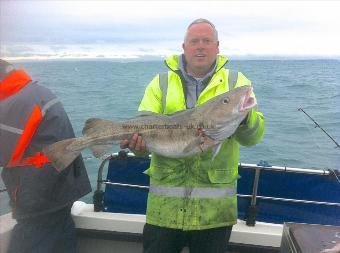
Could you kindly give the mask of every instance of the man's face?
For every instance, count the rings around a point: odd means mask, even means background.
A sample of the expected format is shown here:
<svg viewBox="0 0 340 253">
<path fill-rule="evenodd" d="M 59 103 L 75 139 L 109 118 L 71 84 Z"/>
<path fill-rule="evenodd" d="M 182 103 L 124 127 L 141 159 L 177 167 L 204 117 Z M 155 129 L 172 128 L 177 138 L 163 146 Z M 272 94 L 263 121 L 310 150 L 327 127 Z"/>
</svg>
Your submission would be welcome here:
<svg viewBox="0 0 340 253">
<path fill-rule="evenodd" d="M 215 60 L 217 55 L 219 52 L 219 43 L 215 37 L 213 28 L 209 24 L 205 23 L 199 23 L 191 26 L 188 31 L 187 36 L 183 44 L 184 55 L 187 63 L 187 72 L 197 77 L 202 77 L 209 72 L 210 69 Z"/>
</svg>

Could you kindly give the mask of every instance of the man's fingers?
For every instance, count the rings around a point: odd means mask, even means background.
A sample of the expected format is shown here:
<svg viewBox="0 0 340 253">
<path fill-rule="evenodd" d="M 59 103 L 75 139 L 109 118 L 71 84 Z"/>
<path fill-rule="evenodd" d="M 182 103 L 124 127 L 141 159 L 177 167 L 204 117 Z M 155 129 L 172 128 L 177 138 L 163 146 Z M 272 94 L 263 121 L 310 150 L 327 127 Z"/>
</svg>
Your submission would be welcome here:
<svg viewBox="0 0 340 253">
<path fill-rule="evenodd" d="M 142 143 L 141 148 L 142 150 L 141 151 L 145 152 L 146 150 L 146 144 L 144 139 L 142 139 Z"/>
<path fill-rule="evenodd" d="M 145 151 L 145 143 L 141 136 L 138 136 L 136 143 L 135 150 L 138 151 Z"/>
<path fill-rule="evenodd" d="M 122 149 L 127 148 L 128 148 L 133 152 L 135 151 L 140 152 L 144 152 L 146 151 L 146 147 L 145 142 L 141 136 L 136 133 L 134 134 L 133 134 L 130 140 L 125 140 L 121 141 L 120 146 Z"/>
<path fill-rule="evenodd" d="M 129 144 L 129 140 L 123 140 L 122 142 L 121 140 L 120 147 L 122 149 L 123 149 L 127 148 Z"/>
<path fill-rule="evenodd" d="M 136 145 L 138 138 L 138 134 L 134 133 L 136 134 L 133 134 L 132 138 L 130 139 L 129 144 L 128 146 L 131 151 L 134 151 L 136 149 Z"/>
</svg>

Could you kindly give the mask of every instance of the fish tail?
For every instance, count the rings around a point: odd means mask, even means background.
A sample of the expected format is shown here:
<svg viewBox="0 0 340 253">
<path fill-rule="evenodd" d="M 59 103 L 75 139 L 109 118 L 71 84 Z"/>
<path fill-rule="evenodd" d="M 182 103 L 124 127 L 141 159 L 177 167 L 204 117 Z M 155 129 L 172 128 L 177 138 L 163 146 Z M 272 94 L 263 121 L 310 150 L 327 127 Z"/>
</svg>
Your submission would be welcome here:
<svg viewBox="0 0 340 253">
<path fill-rule="evenodd" d="M 76 143 L 78 141 L 77 138 L 70 138 L 72 139 L 68 139 L 57 142 L 46 147 L 42 150 L 43 154 L 47 156 L 52 163 L 53 166 L 60 172 L 64 170 L 66 168 L 79 156 L 82 149 L 78 149 L 70 148 L 69 146 Z"/>
</svg>

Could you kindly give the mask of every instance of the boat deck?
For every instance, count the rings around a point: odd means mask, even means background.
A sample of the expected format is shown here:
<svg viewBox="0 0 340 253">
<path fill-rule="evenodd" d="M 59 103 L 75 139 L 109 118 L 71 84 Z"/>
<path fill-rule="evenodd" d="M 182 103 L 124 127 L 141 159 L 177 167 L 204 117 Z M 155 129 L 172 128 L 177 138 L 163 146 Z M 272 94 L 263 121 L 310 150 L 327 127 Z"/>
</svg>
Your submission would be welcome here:
<svg viewBox="0 0 340 253">
<path fill-rule="evenodd" d="M 80 204 L 79 210 L 74 210 L 74 218 L 78 232 L 78 251 L 83 253 L 92 252 L 100 253 L 105 252 L 113 247 L 119 252 L 129 253 L 142 252 L 142 233 L 145 222 L 145 215 L 135 214 L 112 213 L 102 212 L 94 212 L 92 204 L 84 204 Z M 257 222 L 254 227 L 247 226 L 244 221 L 238 219 L 238 223 L 233 228 L 230 240 L 230 253 L 278 253 L 281 241 L 283 226 L 279 224 L 274 224 L 261 222 Z M 184 249 L 181 253 L 188 253 L 188 249 Z M 100 250 L 98 247 L 100 244 Z"/>
<path fill-rule="evenodd" d="M 93 204 L 87 204 L 78 201 L 74 204 L 72 212 L 77 230 L 77 252 L 82 253 L 103 253 L 110 252 L 115 248 L 115 252 L 130 253 L 142 252 L 142 232 L 145 221 L 145 215 L 116 213 L 98 212 L 93 212 Z M 253 227 L 247 226 L 244 221 L 239 220 L 237 225 L 234 225 L 230 240 L 230 248 L 229 253 L 278 253 L 279 251 L 283 229 L 283 225 L 259 222 Z M 11 217 L 10 213 L 0 216 L 0 235 L 0 252 L 5 252 L 10 234 L 15 222 Z M 181 253 L 189 253 L 188 249 L 185 248 Z"/>
</svg>

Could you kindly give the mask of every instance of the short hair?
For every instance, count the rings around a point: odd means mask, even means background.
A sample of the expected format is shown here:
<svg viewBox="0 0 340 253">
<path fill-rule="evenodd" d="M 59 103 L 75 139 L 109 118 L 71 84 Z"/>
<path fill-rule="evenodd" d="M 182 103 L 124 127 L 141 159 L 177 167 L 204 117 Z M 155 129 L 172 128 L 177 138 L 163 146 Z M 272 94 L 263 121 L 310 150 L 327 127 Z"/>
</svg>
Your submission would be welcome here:
<svg viewBox="0 0 340 253">
<path fill-rule="evenodd" d="M 215 39 L 216 39 L 217 42 L 218 40 L 218 33 L 216 29 L 214 24 L 208 20 L 203 18 L 198 18 L 200 19 L 197 19 L 190 23 L 188 27 L 187 28 L 186 33 L 184 38 L 184 42 L 185 41 L 187 37 L 188 31 L 190 28 L 192 26 L 196 24 L 205 23 L 209 24 L 213 29 Z"/>
<path fill-rule="evenodd" d="M 14 66 L 8 62 L 4 60 L 0 59 L 0 80 L 2 80 L 6 77 L 13 71 L 15 70 Z"/>
</svg>

